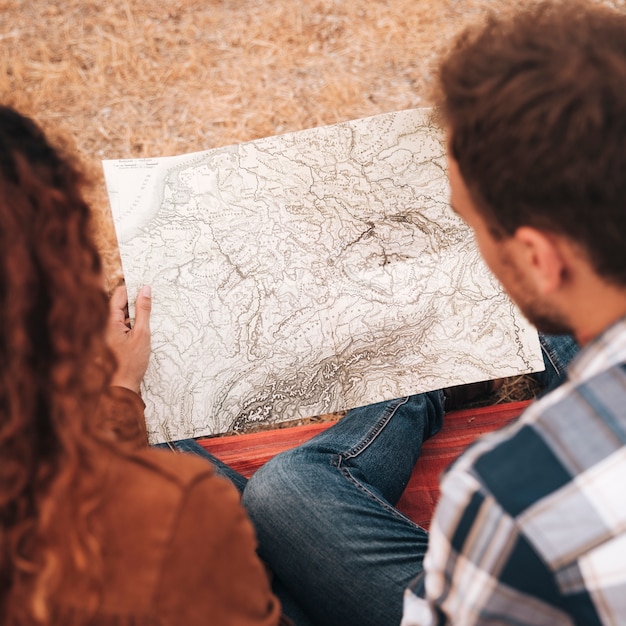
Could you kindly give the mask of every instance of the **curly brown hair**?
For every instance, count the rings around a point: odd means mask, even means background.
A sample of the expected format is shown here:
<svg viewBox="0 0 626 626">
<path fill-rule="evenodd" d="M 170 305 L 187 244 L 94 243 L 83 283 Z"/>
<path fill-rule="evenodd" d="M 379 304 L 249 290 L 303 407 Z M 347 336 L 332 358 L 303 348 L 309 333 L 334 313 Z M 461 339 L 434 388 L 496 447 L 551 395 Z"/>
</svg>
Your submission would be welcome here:
<svg viewBox="0 0 626 626">
<path fill-rule="evenodd" d="M 441 62 L 438 74 L 438 108 L 451 137 L 451 150 L 476 206 L 496 236 L 511 236 L 522 224 L 565 235 L 582 247 L 599 275 L 620 286 L 626 285 L 626 29 L 626 14 L 588 2 L 568 0 L 564 2 L 547 2 L 520 9 L 512 16 L 493 16 L 460 34 L 452 51 Z"/>
<path fill-rule="evenodd" d="M 93 493 L 89 493 L 83 476 L 88 475 L 98 442 L 93 417 L 114 370 L 114 357 L 105 344 L 109 302 L 103 288 L 101 263 L 90 229 L 90 212 L 81 195 L 83 179 L 79 169 L 52 147 L 36 124 L 8 107 L 0 107 L 0 550 L 0 623 L 5 624 L 46 623 L 48 601 L 62 574 L 51 528 L 64 528 L 64 542 L 69 543 L 75 566 L 83 569 L 98 550 L 90 535 L 88 519 L 93 506 Z"/>
</svg>

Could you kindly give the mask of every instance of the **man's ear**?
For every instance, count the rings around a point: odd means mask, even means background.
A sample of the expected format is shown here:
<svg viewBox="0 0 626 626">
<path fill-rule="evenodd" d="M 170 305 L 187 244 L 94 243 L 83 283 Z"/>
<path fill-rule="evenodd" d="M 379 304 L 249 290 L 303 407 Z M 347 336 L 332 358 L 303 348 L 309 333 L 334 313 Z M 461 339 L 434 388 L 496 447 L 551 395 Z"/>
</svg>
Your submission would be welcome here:
<svg viewBox="0 0 626 626">
<path fill-rule="evenodd" d="M 527 274 L 533 281 L 539 293 L 546 295 L 553 293 L 561 287 L 566 273 L 566 262 L 557 240 L 550 235 L 544 232 L 531 227 L 524 226 L 517 229 L 513 237 L 515 244 L 517 260 L 527 270 Z"/>
</svg>

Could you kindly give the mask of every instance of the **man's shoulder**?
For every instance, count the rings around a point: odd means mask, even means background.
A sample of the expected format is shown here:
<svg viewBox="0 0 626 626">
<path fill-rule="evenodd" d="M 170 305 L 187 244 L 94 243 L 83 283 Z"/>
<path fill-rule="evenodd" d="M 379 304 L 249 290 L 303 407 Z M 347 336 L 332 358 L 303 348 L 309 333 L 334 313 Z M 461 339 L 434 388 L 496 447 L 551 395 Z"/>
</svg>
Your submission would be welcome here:
<svg viewBox="0 0 626 626">
<path fill-rule="evenodd" d="M 613 367 L 579 384 L 567 384 L 530 406 L 517 423 L 497 434 L 471 457 L 469 471 L 501 502 L 508 513 L 516 517 L 543 497 L 564 487 L 573 480 L 603 463 L 626 447 L 626 364 Z"/>
<path fill-rule="evenodd" d="M 469 454 L 469 458 L 452 472 L 449 479 L 448 492 L 458 491 L 457 503 L 465 499 L 466 506 L 481 510 L 485 502 L 497 509 L 524 535 L 553 570 L 562 568 L 620 536 L 626 526 L 626 501 L 621 494 L 623 478 L 626 473 L 626 365 L 616 365 L 579 384 L 567 384 L 532 405 L 516 424 L 484 442 Z"/>
</svg>

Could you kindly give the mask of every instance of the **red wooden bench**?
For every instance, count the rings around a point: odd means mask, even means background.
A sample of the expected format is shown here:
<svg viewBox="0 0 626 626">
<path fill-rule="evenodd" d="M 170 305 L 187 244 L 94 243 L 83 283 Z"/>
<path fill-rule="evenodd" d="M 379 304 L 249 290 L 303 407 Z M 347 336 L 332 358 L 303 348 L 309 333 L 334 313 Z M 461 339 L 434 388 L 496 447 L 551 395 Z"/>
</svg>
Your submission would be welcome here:
<svg viewBox="0 0 626 626">
<path fill-rule="evenodd" d="M 439 478 L 444 469 L 470 444 L 480 435 L 498 429 L 519 415 L 530 401 L 524 401 L 450 412 L 445 416 L 443 428 L 436 436 L 427 441 L 407 487 L 398 505 L 402 512 L 424 528 L 428 528 L 439 494 Z M 225 437 L 200 439 L 199 443 L 206 449 L 244 475 L 248 477 L 268 460 L 280 452 L 295 447 L 332 425 L 332 421 L 308 425 Z"/>
</svg>

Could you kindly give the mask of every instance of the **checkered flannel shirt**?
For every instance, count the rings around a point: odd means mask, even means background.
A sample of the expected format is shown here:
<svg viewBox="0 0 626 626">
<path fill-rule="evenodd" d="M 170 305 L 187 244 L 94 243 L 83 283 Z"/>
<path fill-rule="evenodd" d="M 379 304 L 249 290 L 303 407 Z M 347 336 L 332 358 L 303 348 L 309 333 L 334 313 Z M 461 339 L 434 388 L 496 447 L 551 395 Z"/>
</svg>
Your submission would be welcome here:
<svg viewBox="0 0 626 626">
<path fill-rule="evenodd" d="M 570 365 L 566 381 L 553 391 L 531 405 L 515 423 L 476 442 L 453 466 L 442 481 L 440 501 L 433 520 L 423 572 L 405 592 L 403 626 L 499 624 L 558 626 L 565 625 L 626 624 L 626 319 L 622 319 L 585 347 Z"/>
</svg>

